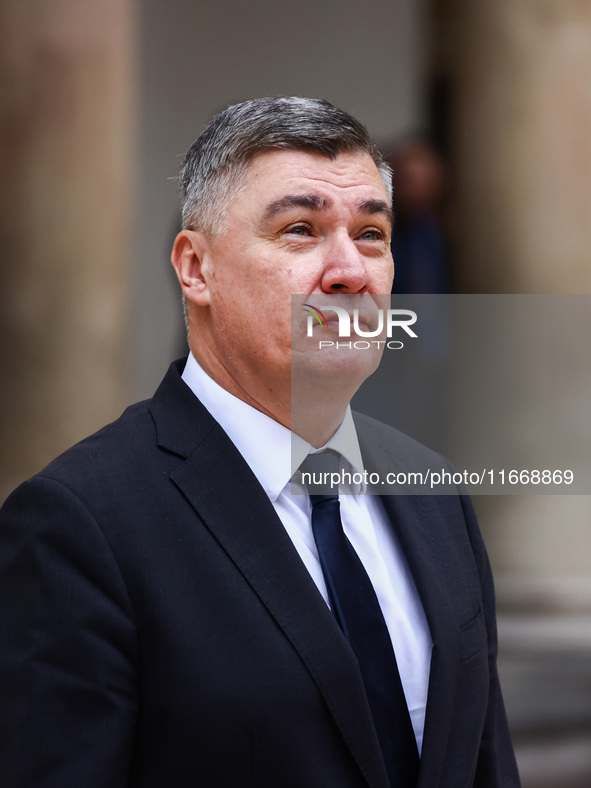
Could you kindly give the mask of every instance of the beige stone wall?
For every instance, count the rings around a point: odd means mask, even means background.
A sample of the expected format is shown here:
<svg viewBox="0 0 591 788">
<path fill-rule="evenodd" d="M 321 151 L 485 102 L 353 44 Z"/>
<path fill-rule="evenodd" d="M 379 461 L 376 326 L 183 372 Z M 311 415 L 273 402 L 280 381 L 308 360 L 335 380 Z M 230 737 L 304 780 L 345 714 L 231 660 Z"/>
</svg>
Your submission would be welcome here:
<svg viewBox="0 0 591 788">
<path fill-rule="evenodd" d="M 4 0 L 0 9 L 1 134 L 0 139 L 0 371 L 0 499 L 16 483 L 41 468 L 55 454 L 117 414 L 128 399 L 129 282 L 133 157 L 131 135 L 134 118 L 132 0 L 39 0 L 25 3 L 20 0 Z"/>
</svg>

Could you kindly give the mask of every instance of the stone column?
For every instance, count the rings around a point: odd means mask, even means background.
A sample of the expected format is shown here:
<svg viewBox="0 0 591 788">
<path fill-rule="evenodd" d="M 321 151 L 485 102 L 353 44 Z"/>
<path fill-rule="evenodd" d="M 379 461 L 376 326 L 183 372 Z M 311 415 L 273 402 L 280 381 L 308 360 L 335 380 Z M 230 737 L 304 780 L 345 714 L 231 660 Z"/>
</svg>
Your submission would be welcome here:
<svg viewBox="0 0 591 788">
<path fill-rule="evenodd" d="M 591 293 L 591 0 L 439 0 L 446 13 L 443 34 L 447 41 L 455 180 L 455 236 L 458 282 L 465 293 Z M 497 580 L 500 617 L 501 655 L 509 713 L 516 730 L 524 786 L 577 786 L 589 783 L 589 672 L 591 605 L 591 496 L 509 496 L 476 500 Z M 569 396 L 556 401 L 556 417 L 576 417 L 583 433 L 588 433 L 590 392 L 581 386 L 581 377 L 573 364 L 569 342 L 547 346 L 548 362 L 559 374 Z M 535 407 L 537 391 L 534 386 L 519 392 L 520 404 Z M 533 443 L 545 426 L 539 418 L 528 436 Z M 580 413 L 573 414 L 565 400 L 581 402 Z M 537 742 L 535 732 L 546 731 L 542 745 Z M 588 347 L 589 336 L 577 338 Z"/>
<path fill-rule="evenodd" d="M 461 283 L 465 292 L 591 292 L 591 223 L 590 219 L 591 181 L 591 0 L 451 0 L 450 33 L 454 41 L 452 72 L 454 102 L 453 119 L 456 172 L 457 237 Z"/>
<path fill-rule="evenodd" d="M 128 398 L 129 306 L 133 164 L 131 137 L 134 116 L 132 0 L 3 0 L 0 10 L 0 119 L 0 323 L 0 499 L 19 481 L 38 470 L 57 453 L 118 414 Z"/>
<path fill-rule="evenodd" d="M 591 293 L 591 23 L 591 0 L 440 0 L 445 11 L 442 35 L 447 40 L 448 72 L 451 84 L 453 153 L 456 176 L 455 187 L 456 247 L 459 281 L 464 292 L 514 293 Z M 571 550 L 570 574 L 591 576 L 590 551 L 581 547 L 582 523 L 588 524 L 589 500 L 551 496 L 530 506 L 531 516 L 525 516 L 525 505 L 499 499 L 492 505 L 506 538 L 491 540 L 491 553 L 507 571 L 538 574 L 543 564 L 548 574 L 564 575 Z M 548 348 L 548 358 L 557 358 L 567 367 L 568 346 Z M 535 403 L 536 390 L 519 394 Z M 587 429 L 587 413 L 580 413 L 581 429 Z M 575 369 L 569 383 L 577 387 L 578 373 Z"/>
</svg>

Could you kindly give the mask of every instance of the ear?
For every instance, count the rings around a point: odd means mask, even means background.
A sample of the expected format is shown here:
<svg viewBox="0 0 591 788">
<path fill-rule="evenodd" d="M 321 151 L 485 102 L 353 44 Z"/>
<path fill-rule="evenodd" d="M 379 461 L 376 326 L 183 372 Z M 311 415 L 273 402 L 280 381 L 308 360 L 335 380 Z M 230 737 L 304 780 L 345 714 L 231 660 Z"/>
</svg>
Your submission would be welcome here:
<svg viewBox="0 0 591 788">
<path fill-rule="evenodd" d="M 203 264 L 205 254 L 208 246 L 206 237 L 200 231 L 188 230 L 182 230 L 175 239 L 171 255 L 171 261 L 182 289 L 183 293 L 188 300 L 200 306 L 206 306 L 209 302 L 209 291 L 207 279 L 204 275 Z"/>
</svg>

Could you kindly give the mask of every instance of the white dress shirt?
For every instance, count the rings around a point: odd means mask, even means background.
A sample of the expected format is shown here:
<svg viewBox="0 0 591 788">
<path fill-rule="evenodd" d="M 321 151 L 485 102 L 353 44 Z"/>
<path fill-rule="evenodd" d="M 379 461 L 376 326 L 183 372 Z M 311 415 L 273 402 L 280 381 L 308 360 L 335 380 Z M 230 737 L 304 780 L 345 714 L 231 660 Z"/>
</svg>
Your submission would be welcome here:
<svg viewBox="0 0 591 788">
<path fill-rule="evenodd" d="M 339 498 L 344 532 L 358 554 L 370 578 L 379 601 L 394 648 L 399 671 L 419 751 L 422 745 L 432 645 L 430 633 L 415 585 L 391 525 L 379 498 L 357 489 Z M 311 527 L 311 507 L 309 498 L 298 484 L 290 483 L 293 471 L 313 448 L 308 443 L 274 420 L 228 392 L 207 375 L 191 354 L 181 377 L 225 431 L 251 468 L 266 493 L 302 560 L 327 604 L 328 596 Z M 325 446 L 338 452 L 353 471 L 363 473 L 363 463 L 352 415 L 349 407 L 341 426 Z"/>
</svg>

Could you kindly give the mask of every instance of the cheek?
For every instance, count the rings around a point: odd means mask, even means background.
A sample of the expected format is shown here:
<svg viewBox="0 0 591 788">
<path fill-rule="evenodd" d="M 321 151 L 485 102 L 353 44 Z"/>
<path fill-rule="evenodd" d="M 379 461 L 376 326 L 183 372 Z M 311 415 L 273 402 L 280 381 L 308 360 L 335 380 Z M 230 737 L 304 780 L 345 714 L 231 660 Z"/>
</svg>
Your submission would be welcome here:
<svg viewBox="0 0 591 788">
<path fill-rule="evenodd" d="M 289 295 L 286 298 L 276 299 L 269 303 L 267 313 L 269 318 L 267 325 L 272 326 L 271 332 L 275 339 L 282 344 L 291 344 L 291 299 Z"/>
<path fill-rule="evenodd" d="M 394 274 L 394 265 L 391 257 L 385 261 L 380 271 L 376 273 L 375 282 L 376 288 L 375 292 L 381 294 L 386 294 L 390 293 Z"/>
</svg>

